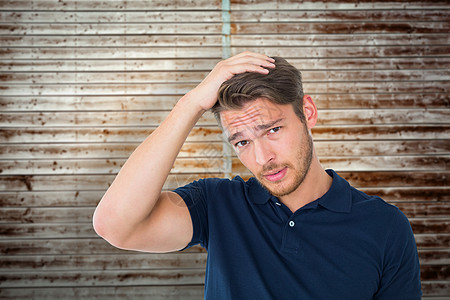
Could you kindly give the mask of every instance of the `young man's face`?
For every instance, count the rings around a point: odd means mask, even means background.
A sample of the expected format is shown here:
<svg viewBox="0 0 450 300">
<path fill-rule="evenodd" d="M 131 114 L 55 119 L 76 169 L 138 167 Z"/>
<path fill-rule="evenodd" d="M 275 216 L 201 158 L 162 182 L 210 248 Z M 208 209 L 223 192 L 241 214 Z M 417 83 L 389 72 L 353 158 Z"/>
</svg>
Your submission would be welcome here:
<svg viewBox="0 0 450 300">
<path fill-rule="evenodd" d="M 226 136 L 233 147 L 242 163 L 247 167 L 265 188 L 275 196 L 280 197 L 287 195 L 295 191 L 300 186 L 309 170 L 313 154 L 312 138 L 306 125 L 297 117 L 291 104 L 283 105 L 275 104 L 263 98 L 259 98 L 246 104 L 242 109 L 225 111 L 221 112 L 221 122 Z"/>
</svg>

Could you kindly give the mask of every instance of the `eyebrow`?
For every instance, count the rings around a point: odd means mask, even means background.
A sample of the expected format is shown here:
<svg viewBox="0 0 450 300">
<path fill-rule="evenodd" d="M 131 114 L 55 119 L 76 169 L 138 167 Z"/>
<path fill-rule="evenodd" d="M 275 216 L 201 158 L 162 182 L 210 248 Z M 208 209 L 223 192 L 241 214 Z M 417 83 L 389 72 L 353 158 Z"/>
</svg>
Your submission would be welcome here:
<svg viewBox="0 0 450 300">
<path fill-rule="evenodd" d="M 284 118 L 281 118 L 266 124 L 262 124 L 258 125 L 255 127 L 257 131 L 261 131 L 266 130 L 272 127 L 278 123 L 284 120 Z M 238 139 L 243 136 L 244 136 L 242 132 L 239 131 L 235 133 L 228 137 L 228 142 L 231 144 L 234 140 Z"/>
</svg>

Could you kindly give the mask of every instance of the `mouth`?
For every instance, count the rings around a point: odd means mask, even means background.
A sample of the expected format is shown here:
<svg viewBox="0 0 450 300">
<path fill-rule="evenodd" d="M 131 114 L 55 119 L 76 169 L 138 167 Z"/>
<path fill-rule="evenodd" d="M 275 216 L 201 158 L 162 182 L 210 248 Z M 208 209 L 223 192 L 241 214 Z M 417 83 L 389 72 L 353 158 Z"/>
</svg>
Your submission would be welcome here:
<svg viewBox="0 0 450 300">
<path fill-rule="evenodd" d="M 287 171 L 287 167 L 285 167 L 279 170 L 271 171 L 271 173 L 265 174 L 263 174 L 263 178 L 267 179 L 268 181 L 275 182 L 281 180 L 285 176 Z"/>
</svg>

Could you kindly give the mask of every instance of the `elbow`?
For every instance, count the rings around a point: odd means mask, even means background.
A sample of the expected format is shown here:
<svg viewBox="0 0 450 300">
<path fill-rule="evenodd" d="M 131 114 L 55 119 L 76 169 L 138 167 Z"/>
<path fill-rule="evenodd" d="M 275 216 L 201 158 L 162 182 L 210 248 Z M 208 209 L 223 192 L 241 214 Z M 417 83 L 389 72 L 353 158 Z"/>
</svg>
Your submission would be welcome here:
<svg viewBox="0 0 450 300">
<path fill-rule="evenodd" d="M 98 206 L 94 213 L 92 221 L 94 230 L 96 234 L 105 240 L 112 245 L 118 248 L 124 249 L 124 241 L 119 238 L 118 233 L 113 227 L 113 224 L 111 224 L 111 215 L 103 211 Z"/>
<path fill-rule="evenodd" d="M 106 239 L 108 235 L 107 232 L 107 226 L 105 223 L 105 217 L 104 217 L 102 212 L 100 211 L 98 207 L 97 208 L 94 213 L 92 223 L 93 221 L 93 228 L 96 234 L 105 239 Z"/>
</svg>

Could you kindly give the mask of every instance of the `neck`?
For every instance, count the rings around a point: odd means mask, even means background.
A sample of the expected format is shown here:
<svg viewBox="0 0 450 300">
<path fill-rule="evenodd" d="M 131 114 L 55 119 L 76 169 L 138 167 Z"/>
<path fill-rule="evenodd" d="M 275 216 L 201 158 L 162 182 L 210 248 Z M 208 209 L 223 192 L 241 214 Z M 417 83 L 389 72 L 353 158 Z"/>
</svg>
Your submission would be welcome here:
<svg viewBox="0 0 450 300">
<path fill-rule="evenodd" d="M 280 200 L 282 202 L 293 212 L 323 196 L 330 188 L 332 183 L 332 178 L 328 174 L 323 168 L 320 163 L 315 153 L 314 153 L 309 170 L 304 180 L 300 186 L 295 191 L 288 195 L 281 197 Z"/>
</svg>

